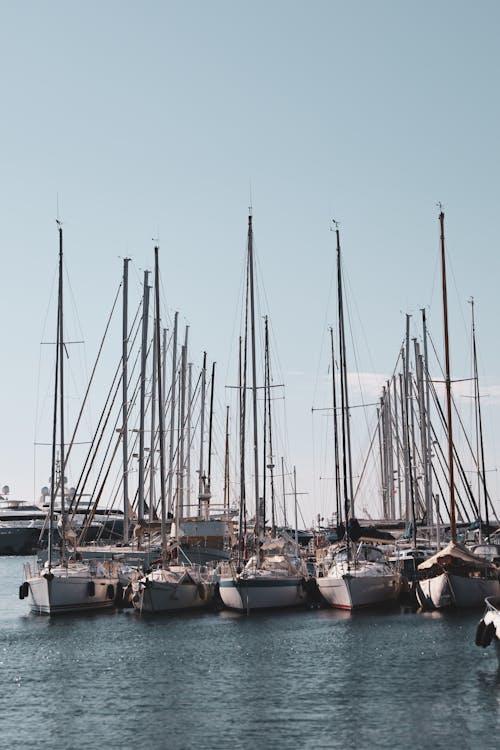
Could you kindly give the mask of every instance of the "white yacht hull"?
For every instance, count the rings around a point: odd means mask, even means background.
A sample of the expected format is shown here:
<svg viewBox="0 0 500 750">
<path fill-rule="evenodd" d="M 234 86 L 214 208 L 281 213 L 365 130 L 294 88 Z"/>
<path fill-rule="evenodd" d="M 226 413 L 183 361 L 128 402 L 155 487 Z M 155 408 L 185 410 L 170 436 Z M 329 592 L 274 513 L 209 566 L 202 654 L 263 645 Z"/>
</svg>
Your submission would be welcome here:
<svg viewBox="0 0 500 750">
<path fill-rule="evenodd" d="M 500 582 L 494 579 L 477 576 L 466 577 L 444 572 L 437 576 L 419 581 L 416 590 L 418 602 L 423 609 L 433 610 L 451 607 L 464 608 L 479 607 L 483 606 L 486 597 L 500 596 Z"/>
<path fill-rule="evenodd" d="M 174 612 L 183 610 L 198 609 L 207 607 L 212 603 L 215 589 L 215 579 L 213 575 L 201 575 L 196 569 L 190 568 L 184 571 L 182 566 L 176 566 L 170 569 L 157 569 L 145 577 L 132 584 L 133 595 L 132 602 L 134 608 L 141 612 L 148 613 Z"/>
<path fill-rule="evenodd" d="M 50 572 L 46 571 L 40 574 L 26 579 L 28 601 L 32 613 L 51 615 L 55 614 L 108 609 L 114 607 L 118 581 L 117 577 L 94 577 L 84 567 L 77 571 L 72 571 L 62 567 L 57 567 Z"/>
<path fill-rule="evenodd" d="M 317 579 L 318 589 L 325 600 L 331 607 L 349 610 L 395 602 L 400 592 L 400 580 L 398 574 L 381 575 L 377 576 L 356 575 L 356 573 L 345 573 L 339 577 L 329 576 Z"/>
<path fill-rule="evenodd" d="M 304 577 L 285 577 L 281 578 L 268 576 L 228 577 L 221 577 L 219 591 L 223 604 L 229 609 L 248 612 L 257 609 L 280 608 L 298 606 L 307 603 L 308 595 Z"/>
</svg>

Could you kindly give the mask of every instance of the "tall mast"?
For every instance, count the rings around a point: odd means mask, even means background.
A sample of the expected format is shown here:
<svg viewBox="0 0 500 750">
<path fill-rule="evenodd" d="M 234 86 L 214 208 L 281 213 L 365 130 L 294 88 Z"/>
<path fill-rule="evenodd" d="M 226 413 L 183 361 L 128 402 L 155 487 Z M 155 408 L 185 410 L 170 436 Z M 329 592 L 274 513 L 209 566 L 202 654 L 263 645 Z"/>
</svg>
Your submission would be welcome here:
<svg viewBox="0 0 500 750">
<path fill-rule="evenodd" d="M 259 538 L 260 530 L 259 485 L 258 437 L 257 406 L 257 391 L 256 358 L 255 323 L 254 277 L 253 241 L 252 214 L 248 215 L 248 266 L 250 301 L 250 317 L 251 339 L 252 367 L 252 393 L 253 415 L 254 461 L 255 511 L 255 518 L 256 534 Z"/>
<path fill-rule="evenodd" d="M 186 477 L 187 499 L 187 505 L 189 509 L 191 509 L 191 449 L 192 415 L 192 373 L 193 365 L 190 361 L 187 366 L 188 375 L 187 398 L 187 443 L 186 466 Z M 191 515 L 191 510 L 189 511 L 188 515 Z"/>
<path fill-rule="evenodd" d="M 281 460 L 281 465 L 282 487 L 283 505 L 284 523 L 284 527 L 286 531 L 288 528 L 287 516 L 286 507 L 285 474 L 284 467 L 284 458 L 282 455 Z"/>
<path fill-rule="evenodd" d="M 178 312 L 176 311 L 174 317 L 174 324 L 172 354 L 171 392 L 170 432 L 169 456 L 168 491 L 168 510 L 173 513 L 173 486 L 174 464 L 173 460 L 174 452 L 175 420 L 176 398 L 176 381 L 177 359 L 177 344 L 178 322 Z"/>
<path fill-rule="evenodd" d="M 408 396 L 409 359 L 408 355 L 409 351 L 409 337 L 410 315 L 406 313 L 405 343 L 402 349 L 401 354 L 403 374 L 402 379 L 403 390 L 402 395 L 403 442 L 404 469 L 405 483 L 405 520 L 408 522 L 411 518 L 411 503 L 410 499 L 411 479 L 411 475 L 409 457 L 409 443 L 410 445 L 409 435 Z"/>
<path fill-rule="evenodd" d="M 332 376 L 333 410 L 334 442 L 335 481 L 336 503 L 337 526 L 341 523 L 342 519 L 341 498 L 340 473 L 339 456 L 339 449 L 337 403 L 335 376 L 335 361 L 334 354 L 333 329 L 331 326 L 330 328 L 331 358 Z"/>
<path fill-rule="evenodd" d="M 56 455 L 57 433 L 57 419 L 59 387 L 59 362 L 61 350 L 59 344 L 62 337 L 61 304 L 62 282 L 62 230 L 59 221 L 57 221 L 59 233 L 59 261 L 58 270 L 59 276 L 58 295 L 57 318 L 56 355 L 54 386 L 52 437 L 51 476 L 51 487 L 49 517 L 48 544 L 48 563 L 49 571 L 51 570 L 53 558 L 53 534 L 55 503 L 57 489 L 56 484 Z"/>
<path fill-rule="evenodd" d="M 397 481 L 398 487 L 397 491 L 398 497 L 398 507 L 397 512 L 394 503 L 394 517 L 396 517 L 396 512 L 399 513 L 397 517 L 401 519 L 402 515 L 401 508 L 401 483 L 400 460 L 400 447 L 399 428 L 398 407 L 397 384 L 397 380 L 395 376 L 392 383 L 393 388 L 394 418 L 395 430 L 395 436 L 396 446 L 395 450 L 397 473 Z"/>
<path fill-rule="evenodd" d="M 224 515 L 227 521 L 229 519 L 230 479 L 229 445 L 229 406 L 226 406 L 226 418 L 225 441 L 225 460 L 224 483 Z"/>
<path fill-rule="evenodd" d="M 138 518 L 139 522 L 144 521 L 144 442 L 145 420 L 145 392 L 147 349 L 149 298 L 149 285 L 148 283 L 149 271 L 144 271 L 144 278 L 142 324 L 141 359 L 140 400 L 139 452 L 138 481 Z"/>
<path fill-rule="evenodd" d="M 431 503 L 430 501 L 429 488 L 427 481 L 428 475 L 427 456 L 427 443 L 426 414 L 424 392 L 424 366 L 423 359 L 417 339 L 415 337 L 414 342 L 417 384 L 417 397 L 419 409 L 419 424 L 421 447 L 421 460 L 423 472 L 425 512 L 426 526 L 430 526 L 429 511 Z"/>
<path fill-rule="evenodd" d="M 423 348 L 425 383 L 425 411 L 426 417 L 425 421 L 426 439 L 426 464 L 427 468 L 426 479 L 426 483 L 428 490 L 429 505 L 427 511 L 427 523 L 431 527 L 433 516 L 433 507 L 432 472 L 431 449 L 432 442 L 430 416 L 430 389 L 429 366 L 427 340 L 427 329 L 425 308 L 422 308 Z"/>
<path fill-rule="evenodd" d="M 167 349 L 168 351 L 167 338 L 168 330 L 164 327 L 162 330 L 162 376 L 163 398 L 163 417 L 165 434 L 164 435 L 165 463 L 166 461 L 166 427 L 165 422 L 167 411 Z M 165 484 L 161 491 L 165 496 L 165 503 L 167 503 L 167 476 L 168 472 L 166 462 L 165 465 L 165 475 L 164 480 Z M 166 513 L 168 512 L 168 508 L 166 506 Z"/>
<path fill-rule="evenodd" d="M 454 482 L 453 436 L 452 429 L 452 415 L 451 392 L 449 340 L 446 275 L 445 247 L 444 226 L 444 214 L 441 209 L 439 216 L 440 226 L 441 260 L 442 270 L 442 291 L 443 311 L 444 333 L 445 357 L 445 374 L 446 396 L 447 416 L 448 438 L 448 458 L 449 478 L 450 500 L 450 521 L 451 539 L 452 543 L 456 543 L 455 489 Z"/>
<path fill-rule="evenodd" d="M 404 376 L 404 423 L 406 439 L 405 445 L 406 467 L 406 474 L 410 505 L 407 508 L 406 512 L 412 523 L 413 544 L 416 548 L 416 527 L 415 504 L 415 495 L 414 478 L 412 473 L 411 430 L 413 411 L 411 400 L 410 385 L 410 315 L 406 314 L 406 327 L 405 348 L 403 356 Z"/>
<path fill-rule="evenodd" d="M 210 503 L 211 469 L 212 448 L 213 426 L 214 396 L 215 372 L 215 361 L 212 364 L 211 388 L 210 401 L 209 424 L 208 460 L 208 471 L 206 492 L 208 504 Z"/>
<path fill-rule="evenodd" d="M 298 511 L 297 492 L 296 469 L 295 465 L 293 470 L 294 482 L 294 510 L 295 532 L 295 536 L 296 554 L 298 558 L 299 556 L 298 531 Z"/>
<path fill-rule="evenodd" d="M 472 316 L 472 335 L 473 349 L 474 371 L 474 379 L 476 402 L 478 426 L 478 433 L 481 457 L 481 465 L 480 474 L 482 474 L 482 479 L 485 507 L 485 516 L 487 531 L 489 535 L 489 520 L 488 499 L 484 453 L 484 448 L 482 428 L 481 409 L 477 361 L 477 355 L 475 331 L 474 300 L 471 298 Z M 480 499 L 478 495 L 478 504 L 480 508 Z M 481 525 L 481 516 L 479 513 L 479 520 Z M 480 534 L 482 534 L 482 530 L 480 526 Z"/>
<path fill-rule="evenodd" d="M 394 449 L 393 442 L 392 419 L 392 402 L 390 381 L 387 381 L 386 386 L 386 421 L 387 433 L 388 455 L 388 497 L 390 518 L 395 520 L 394 484 Z"/>
<path fill-rule="evenodd" d="M 201 376 L 201 399 L 200 434 L 199 472 L 198 483 L 198 515 L 202 515 L 202 502 L 204 499 L 204 485 L 205 481 L 204 476 L 204 434 L 206 385 L 206 352 L 204 352 Z"/>
<path fill-rule="evenodd" d="M 123 531 L 124 541 L 128 543 L 129 535 L 129 510 L 128 487 L 128 268 L 129 258 L 124 258 L 123 269 L 123 308 L 122 331 L 122 452 L 123 474 Z"/>
<path fill-rule="evenodd" d="M 185 434 L 185 413 L 186 391 L 186 373 L 187 351 L 187 329 L 186 332 L 185 342 L 181 348 L 181 368 L 180 391 L 180 422 L 178 476 L 178 508 L 179 520 L 184 517 L 184 488 Z M 179 536 L 179 529 L 177 533 Z"/>
<path fill-rule="evenodd" d="M 149 474 L 150 478 L 149 495 L 149 516 L 150 522 L 156 515 L 155 488 L 155 455 L 156 433 L 157 385 L 157 349 L 156 342 L 157 338 L 156 289 L 155 287 L 155 312 L 153 324 L 153 356 L 151 380 L 151 423 L 149 453 Z M 155 270 L 155 286 L 156 284 L 156 268 Z"/>
<path fill-rule="evenodd" d="M 63 237 L 62 226 L 59 224 L 58 228 L 59 232 L 59 293 L 58 297 L 59 315 L 59 338 L 58 342 L 59 350 L 59 398 L 60 420 L 60 459 L 61 475 L 59 480 L 61 497 L 62 539 L 61 544 L 61 560 L 65 559 L 66 534 L 65 503 L 65 447 L 64 424 L 64 337 L 63 314 Z"/>
<path fill-rule="evenodd" d="M 377 432 L 379 444 L 379 453 L 382 494 L 383 517 L 388 518 L 387 503 L 387 460 L 386 456 L 385 407 L 384 405 L 385 391 L 384 387 L 379 406 L 377 409 Z"/>
<path fill-rule="evenodd" d="M 353 514 L 354 510 L 351 504 L 353 499 L 352 486 L 352 474 L 350 460 L 348 462 L 348 452 L 350 457 L 350 450 L 348 451 L 349 419 L 348 406 L 347 377 L 345 357 L 346 353 L 345 344 L 343 312 L 342 281 L 341 264 L 340 241 L 339 230 L 337 225 L 336 229 L 337 249 L 337 275 L 338 297 L 338 315 L 340 350 L 340 358 L 341 366 L 340 370 L 341 380 L 342 449 L 343 475 L 344 508 L 345 526 L 345 535 L 347 546 L 347 558 L 349 563 L 350 554 L 349 535 L 349 524 L 348 524 L 350 513 Z M 348 473 L 350 480 L 350 485 L 348 485 Z"/>
<path fill-rule="evenodd" d="M 243 344 L 241 335 L 239 341 L 239 426 L 240 448 L 240 496 L 239 515 L 238 538 L 238 567 L 240 567 L 244 552 L 243 548 L 246 535 L 244 528 L 244 523 L 246 523 L 246 501 L 245 478 L 245 440 L 246 386 L 247 333 L 247 320 L 245 314 L 245 330 L 244 353 L 242 349 Z"/>
<path fill-rule="evenodd" d="M 165 449 L 164 438 L 165 434 L 163 400 L 163 387 L 161 358 L 160 335 L 160 311 L 159 288 L 159 266 L 158 255 L 159 249 L 156 245 L 154 249 L 155 259 L 155 345 L 156 351 L 157 373 L 158 402 L 159 410 L 159 425 L 160 471 L 160 492 L 161 514 L 161 534 L 162 550 L 166 550 L 166 509 L 165 486 Z"/>
<path fill-rule="evenodd" d="M 269 344 L 268 319 L 266 315 L 265 320 L 265 329 L 266 369 L 267 390 L 268 432 L 268 444 L 269 446 L 267 467 L 269 470 L 271 497 L 271 517 L 272 535 L 275 536 L 276 532 L 275 492 L 274 481 L 274 462 L 272 438 L 271 402 L 271 382 L 270 367 Z"/>
</svg>

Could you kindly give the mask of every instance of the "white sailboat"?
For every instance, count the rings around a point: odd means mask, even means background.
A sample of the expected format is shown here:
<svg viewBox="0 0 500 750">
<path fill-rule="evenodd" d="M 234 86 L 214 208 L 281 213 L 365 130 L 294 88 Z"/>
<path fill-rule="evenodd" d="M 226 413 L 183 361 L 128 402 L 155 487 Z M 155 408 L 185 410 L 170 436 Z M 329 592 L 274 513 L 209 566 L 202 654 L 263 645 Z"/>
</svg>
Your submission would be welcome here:
<svg viewBox="0 0 500 750">
<path fill-rule="evenodd" d="M 318 587 L 322 596 L 329 605 L 335 608 L 350 610 L 393 602 L 397 601 L 401 588 L 401 576 L 389 562 L 383 553 L 374 546 L 361 542 L 353 554 L 348 555 L 347 547 L 343 546 L 336 552 L 324 573 L 319 569 L 317 580 Z"/>
<path fill-rule="evenodd" d="M 219 585 L 220 596 L 225 606 L 231 609 L 246 612 L 257 609 L 276 608 L 305 605 L 309 598 L 308 574 L 304 561 L 298 556 L 295 541 L 282 537 L 265 541 L 261 546 L 260 561 L 255 554 L 248 561 L 244 567 L 238 570 L 237 564 L 233 562 L 223 570 Z"/>
<path fill-rule="evenodd" d="M 166 483 L 165 468 L 163 389 L 160 344 L 159 279 L 158 246 L 155 250 L 155 323 L 154 340 L 155 360 L 157 368 L 156 383 L 158 389 L 160 462 L 161 524 L 161 560 L 144 576 L 133 582 L 131 600 L 134 608 L 141 613 L 164 613 L 206 607 L 212 602 L 218 576 L 214 571 L 199 565 L 181 565 L 171 562 L 173 557 L 178 558 L 178 543 L 168 544 L 166 530 L 167 514 L 165 492 Z"/>
<path fill-rule="evenodd" d="M 329 605 L 335 608 L 351 610 L 395 601 L 400 593 L 401 577 L 382 552 L 375 547 L 362 542 L 356 548 L 350 537 L 349 520 L 353 516 L 352 500 L 354 496 L 352 481 L 352 470 L 350 440 L 349 407 L 346 368 L 346 355 L 343 308 L 341 260 L 339 229 L 337 225 L 336 230 L 337 252 L 337 270 L 340 356 L 341 430 L 342 440 L 344 515 L 346 522 L 345 544 L 340 547 L 330 548 L 330 555 L 322 558 L 317 566 L 317 585 L 322 596 Z M 335 380 L 333 380 L 334 406 L 334 421 L 336 426 L 336 403 Z M 337 437 L 335 451 L 337 478 L 339 472 Z M 340 483 L 337 479 L 337 493 L 340 493 Z M 332 337 L 332 360 L 333 358 L 333 335 Z"/>
<path fill-rule="evenodd" d="M 252 375 L 253 441 L 255 505 L 254 553 L 246 563 L 243 559 L 243 506 L 245 494 L 244 459 L 244 446 L 241 450 L 241 485 L 238 557 L 223 567 L 219 584 L 220 597 L 227 608 L 248 613 L 253 610 L 288 607 L 304 604 L 308 601 L 308 575 L 305 565 L 300 558 L 297 541 L 272 539 L 267 543 L 264 539 L 265 515 L 262 511 L 259 483 L 256 356 L 255 329 L 253 233 L 252 217 L 251 212 L 248 217 L 247 256 L 247 300 L 245 322 L 249 316 L 251 340 Z M 266 388 L 269 387 L 267 324 L 266 319 Z M 244 416 L 245 411 L 246 389 L 242 386 L 240 404 Z M 243 415 L 241 430 L 244 434 L 245 427 Z M 245 324 L 245 350 L 246 352 L 247 330 Z M 242 377 L 246 383 L 246 371 Z"/>
<path fill-rule="evenodd" d="M 21 598 L 28 597 L 31 613 L 51 615 L 113 608 L 118 586 L 118 564 L 113 561 L 79 561 L 67 560 L 55 565 L 46 563 L 42 568 L 36 563 L 32 566 L 29 562 L 25 563 L 25 580 L 20 589 Z"/>
<path fill-rule="evenodd" d="M 451 540 L 447 547 L 423 562 L 418 566 L 421 576 L 416 588 L 417 600 L 423 609 L 440 609 L 452 606 L 461 608 L 482 606 L 486 596 L 500 596 L 499 569 L 493 564 L 470 551 L 457 542 L 455 504 L 454 462 L 453 449 L 450 367 L 445 252 L 444 237 L 444 214 L 441 209 L 439 216 L 440 226 L 445 354 L 446 370 L 445 374 L 448 436 L 448 461 L 450 500 L 450 522 Z"/>
<path fill-rule="evenodd" d="M 63 327 L 63 242 L 62 227 L 58 221 L 59 239 L 59 273 L 54 404 L 52 443 L 51 499 L 49 512 L 48 559 L 43 567 L 26 564 L 24 571 L 25 579 L 20 588 L 20 599 L 28 598 L 30 608 L 33 613 L 52 615 L 61 613 L 109 608 L 113 607 L 118 583 L 117 565 L 113 563 L 86 562 L 67 555 L 68 532 L 65 517 L 64 494 L 61 490 L 61 513 L 62 523 L 59 561 L 54 559 L 54 521 L 55 501 L 59 486 L 64 488 L 65 451 L 64 428 L 64 375 L 63 360 L 64 350 Z M 60 448 L 60 472 L 56 470 L 57 415 L 59 410 Z"/>
<path fill-rule="evenodd" d="M 219 577 L 215 570 L 201 565 L 189 564 L 176 564 L 169 562 L 164 559 L 155 564 L 150 572 L 134 581 L 131 585 L 131 601 L 134 608 L 141 613 L 166 613 L 205 608 L 214 602 L 215 587 Z"/>
<path fill-rule="evenodd" d="M 424 609 L 440 609 L 452 606 L 462 608 L 482 606 L 486 597 L 500 596 L 499 569 L 495 564 L 476 554 L 463 545 L 455 541 L 451 541 L 447 546 L 419 565 L 420 579 L 417 585 L 417 597 L 420 604 Z"/>
</svg>

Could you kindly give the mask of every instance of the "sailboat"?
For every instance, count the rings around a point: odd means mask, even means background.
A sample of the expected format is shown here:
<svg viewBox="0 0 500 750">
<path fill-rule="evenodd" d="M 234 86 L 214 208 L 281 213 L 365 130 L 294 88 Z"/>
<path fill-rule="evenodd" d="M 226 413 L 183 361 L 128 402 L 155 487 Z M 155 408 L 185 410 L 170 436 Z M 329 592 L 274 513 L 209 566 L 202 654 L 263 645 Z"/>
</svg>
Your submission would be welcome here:
<svg viewBox="0 0 500 750">
<path fill-rule="evenodd" d="M 423 609 L 440 609 L 452 606 L 461 608 L 482 606 L 486 597 L 500 597 L 499 570 L 496 565 L 472 552 L 457 541 L 455 498 L 451 389 L 446 276 L 444 229 L 444 214 L 441 209 L 439 216 L 440 230 L 445 358 L 445 374 L 448 438 L 448 463 L 450 498 L 450 521 L 451 541 L 444 549 L 439 551 L 419 565 L 420 579 L 416 588 L 417 600 Z"/>
<path fill-rule="evenodd" d="M 300 557 L 297 543 L 288 537 L 264 539 L 265 520 L 259 490 L 258 428 L 257 419 L 257 393 L 255 325 L 253 236 L 252 213 L 248 217 L 247 258 L 247 300 L 245 321 L 250 317 L 252 374 L 253 437 L 255 505 L 255 525 L 253 537 L 254 552 L 245 563 L 243 556 L 243 538 L 244 534 L 243 507 L 245 494 L 244 461 L 244 446 L 240 457 L 242 467 L 240 480 L 241 485 L 238 557 L 223 567 L 219 585 L 219 592 L 223 603 L 227 608 L 248 613 L 254 610 L 296 606 L 307 603 L 309 596 L 308 575 L 305 563 Z M 245 385 L 242 385 L 240 398 L 241 414 L 241 433 L 245 431 Z M 243 378 L 246 383 L 246 354 L 247 332 L 245 325 L 245 361 Z"/>
<path fill-rule="evenodd" d="M 155 322 L 154 339 L 155 361 L 157 366 L 156 381 L 158 392 L 159 416 L 160 479 L 161 527 L 161 559 L 157 561 L 152 570 L 144 576 L 132 582 L 131 600 L 134 608 L 142 613 L 163 613 L 198 608 L 207 607 L 212 601 L 218 576 L 211 570 L 199 565 L 182 565 L 171 561 L 174 557 L 178 559 L 178 543 L 167 539 L 167 505 L 165 495 L 166 481 L 164 436 L 163 383 L 160 350 L 160 318 L 158 246 L 155 246 Z M 153 377 L 153 389 L 155 381 Z"/>
<path fill-rule="evenodd" d="M 229 512 L 229 504 L 226 500 L 227 490 L 227 481 L 225 481 L 225 492 L 223 512 L 214 514 L 211 510 L 212 497 L 211 486 L 211 475 L 215 363 L 212 367 L 208 439 L 208 471 L 205 473 L 204 455 L 206 384 L 206 353 L 205 351 L 201 373 L 200 394 L 200 444 L 198 478 L 198 494 L 197 513 L 193 514 L 192 505 L 187 513 L 177 514 L 171 528 L 171 535 L 179 544 L 177 551 L 179 560 L 191 564 L 207 565 L 229 560 L 232 539 L 234 535 Z M 187 435 L 191 432 L 189 425 L 191 420 L 191 399 L 188 392 L 188 420 Z M 228 464 L 228 448 L 226 444 L 226 476 Z M 181 505 L 184 512 L 184 503 L 181 497 Z M 190 483 L 188 475 L 187 479 L 188 491 Z"/>
<path fill-rule="evenodd" d="M 330 549 L 329 554 L 322 558 L 317 567 L 317 584 L 321 595 L 331 607 L 351 610 L 395 601 L 399 595 L 401 586 L 401 576 L 379 549 L 362 541 L 356 546 L 351 529 L 353 528 L 352 505 L 353 491 L 350 440 L 349 408 L 346 367 L 346 355 L 343 307 L 340 236 L 338 226 L 336 226 L 336 239 L 340 356 L 341 433 L 342 437 L 344 516 L 346 520 L 344 544 Z M 336 437 L 335 443 L 337 484 L 337 492 L 341 491 L 338 479 L 339 463 Z M 337 421 L 335 380 L 333 380 L 334 404 L 334 425 Z M 334 378 L 334 367 L 331 375 Z"/>
<path fill-rule="evenodd" d="M 64 491 L 61 491 L 61 535 L 59 560 L 55 559 L 54 541 L 55 529 L 55 502 L 59 488 L 64 488 L 65 451 L 64 428 L 64 375 L 63 360 L 64 350 L 63 327 L 63 237 L 61 225 L 58 221 L 59 243 L 59 271 L 57 318 L 56 356 L 52 442 L 52 458 L 48 542 L 48 559 L 44 565 L 25 563 L 24 572 L 25 578 L 20 588 L 19 594 L 21 599 L 28 598 L 30 608 L 33 613 L 52 615 L 61 613 L 112 608 L 114 604 L 118 581 L 117 564 L 113 561 L 86 561 L 67 554 L 70 537 L 65 514 Z M 60 455 L 58 461 L 56 454 L 58 411 L 59 413 L 60 445 Z"/>
</svg>

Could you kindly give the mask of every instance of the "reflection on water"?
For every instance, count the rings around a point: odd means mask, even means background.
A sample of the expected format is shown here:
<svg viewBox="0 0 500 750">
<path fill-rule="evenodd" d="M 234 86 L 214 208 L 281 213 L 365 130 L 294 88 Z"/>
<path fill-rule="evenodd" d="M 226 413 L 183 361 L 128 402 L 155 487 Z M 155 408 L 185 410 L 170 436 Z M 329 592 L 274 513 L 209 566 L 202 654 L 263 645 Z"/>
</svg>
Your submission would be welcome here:
<svg viewBox="0 0 500 750">
<path fill-rule="evenodd" d="M 498 747 L 500 678 L 495 651 L 474 646 L 475 628 L 482 613 L 452 614 L 415 612 L 407 607 L 353 614 L 327 609 L 244 615 L 225 611 L 145 618 L 132 611 L 50 619 L 26 614 L 26 602 L 16 598 L 23 564 L 20 558 L 0 559 L 2 605 L 0 617 L 0 663 L 3 687 L 0 732 L 3 746 L 49 748 L 121 748 L 134 747 L 179 749 L 298 748 L 391 748 L 434 749 L 458 747 L 488 750 Z"/>
</svg>

